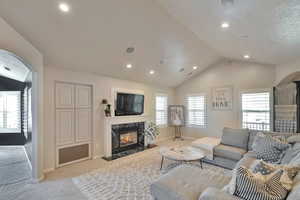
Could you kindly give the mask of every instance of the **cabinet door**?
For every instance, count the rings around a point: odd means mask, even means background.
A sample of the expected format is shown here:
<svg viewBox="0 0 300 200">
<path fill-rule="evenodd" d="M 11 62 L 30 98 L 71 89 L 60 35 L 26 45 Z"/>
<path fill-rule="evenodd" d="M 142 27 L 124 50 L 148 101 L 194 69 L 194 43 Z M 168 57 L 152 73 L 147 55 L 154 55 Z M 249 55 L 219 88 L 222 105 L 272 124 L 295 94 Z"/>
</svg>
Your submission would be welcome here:
<svg viewBox="0 0 300 200">
<path fill-rule="evenodd" d="M 56 144 L 59 145 L 65 145 L 74 143 L 75 139 L 74 126 L 74 110 L 72 109 L 58 109 L 60 110 L 56 110 Z"/>
<path fill-rule="evenodd" d="M 56 108 L 74 108 L 74 102 L 75 104 L 74 97 L 74 85 L 66 83 L 56 83 Z"/>
<path fill-rule="evenodd" d="M 92 123 L 91 118 L 92 120 L 91 113 L 91 109 L 76 109 L 76 142 L 83 142 L 90 141 L 91 137 L 92 127 Z"/>
<path fill-rule="evenodd" d="M 91 108 L 92 93 L 91 88 L 90 86 L 78 85 L 76 85 L 76 108 Z"/>
</svg>

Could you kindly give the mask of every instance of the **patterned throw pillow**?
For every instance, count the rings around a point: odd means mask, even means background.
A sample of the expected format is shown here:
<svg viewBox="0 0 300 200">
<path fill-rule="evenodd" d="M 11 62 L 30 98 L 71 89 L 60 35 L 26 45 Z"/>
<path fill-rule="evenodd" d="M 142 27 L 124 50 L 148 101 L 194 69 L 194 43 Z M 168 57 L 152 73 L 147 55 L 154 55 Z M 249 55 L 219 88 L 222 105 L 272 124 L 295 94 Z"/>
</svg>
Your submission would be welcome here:
<svg viewBox="0 0 300 200">
<path fill-rule="evenodd" d="M 283 170 L 278 170 L 276 171 L 266 180 L 258 178 L 250 171 L 246 168 L 245 167 L 241 167 L 236 170 L 236 185 L 234 195 L 239 197 L 245 200 L 282 200 L 286 197 L 288 192 L 285 187 L 284 188 L 280 182 L 280 179 L 283 173 Z"/>
<path fill-rule="evenodd" d="M 259 173 L 262 175 L 267 176 L 271 174 L 277 170 L 283 170 L 283 174 L 281 177 L 280 181 L 284 187 L 288 190 L 292 190 L 291 189 L 293 185 L 293 180 L 294 178 L 300 170 L 300 167 L 295 166 L 281 165 L 277 165 L 266 163 L 262 161 L 258 161 L 254 163 L 255 164 L 251 167 L 251 171 L 255 174 Z"/>
<path fill-rule="evenodd" d="M 266 135 L 262 133 L 258 133 L 255 138 L 253 144 L 252 148 L 253 150 L 256 154 L 258 159 L 261 159 L 267 162 L 275 163 L 279 163 L 283 155 L 283 151 L 290 147 L 290 144 L 282 142 L 279 140 L 269 135 Z"/>
</svg>

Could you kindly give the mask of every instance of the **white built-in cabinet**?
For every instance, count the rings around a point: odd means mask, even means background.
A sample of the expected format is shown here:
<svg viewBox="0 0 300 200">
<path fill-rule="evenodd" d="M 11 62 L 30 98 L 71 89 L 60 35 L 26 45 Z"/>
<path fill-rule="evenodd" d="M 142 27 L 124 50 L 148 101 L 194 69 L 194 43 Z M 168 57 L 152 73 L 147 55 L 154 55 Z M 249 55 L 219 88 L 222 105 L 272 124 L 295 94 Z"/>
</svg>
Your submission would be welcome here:
<svg viewBox="0 0 300 200">
<path fill-rule="evenodd" d="M 92 86 L 70 83 L 56 82 L 55 87 L 55 112 L 56 122 L 55 126 L 56 134 L 56 154 L 57 156 L 56 161 L 57 167 L 83 160 L 91 157 L 90 152 L 91 148 L 92 128 Z"/>
</svg>

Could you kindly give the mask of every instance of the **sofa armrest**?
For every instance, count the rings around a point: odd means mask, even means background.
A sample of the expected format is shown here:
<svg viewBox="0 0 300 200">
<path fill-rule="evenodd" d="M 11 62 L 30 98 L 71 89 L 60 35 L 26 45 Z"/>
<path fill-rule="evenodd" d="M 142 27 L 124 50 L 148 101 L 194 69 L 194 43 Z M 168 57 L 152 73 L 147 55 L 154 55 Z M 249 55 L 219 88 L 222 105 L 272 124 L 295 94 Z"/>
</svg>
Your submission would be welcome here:
<svg viewBox="0 0 300 200">
<path fill-rule="evenodd" d="M 199 200 L 243 200 L 235 196 L 229 194 L 216 188 L 209 187 L 200 195 Z"/>
</svg>

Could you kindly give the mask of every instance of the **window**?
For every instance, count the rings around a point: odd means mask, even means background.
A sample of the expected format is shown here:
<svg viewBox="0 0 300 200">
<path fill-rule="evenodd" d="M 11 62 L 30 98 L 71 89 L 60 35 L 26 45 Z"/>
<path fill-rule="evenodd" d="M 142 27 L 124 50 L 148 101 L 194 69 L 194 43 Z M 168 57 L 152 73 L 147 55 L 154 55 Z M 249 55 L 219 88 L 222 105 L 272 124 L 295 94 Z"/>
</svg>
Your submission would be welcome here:
<svg viewBox="0 0 300 200">
<path fill-rule="evenodd" d="M 242 93 L 242 127 L 254 130 L 269 131 L 270 131 L 271 123 L 271 111 L 270 106 L 271 108 L 270 101 L 270 92 L 258 92 L 254 93 Z"/>
<path fill-rule="evenodd" d="M 20 100 L 21 92 L 19 91 L 4 91 L 6 92 L 1 91 L 0 94 L 0 133 L 20 133 L 21 131 L 21 119 Z"/>
<path fill-rule="evenodd" d="M 168 103 L 168 99 L 167 95 L 157 95 L 156 98 L 156 124 L 159 125 L 167 125 L 168 111 L 168 107 L 167 109 Z"/>
<path fill-rule="evenodd" d="M 190 95 L 186 97 L 187 113 L 187 125 L 190 126 L 196 126 L 200 128 L 206 128 L 207 126 L 207 113 L 206 96 L 204 95 Z"/>
</svg>

